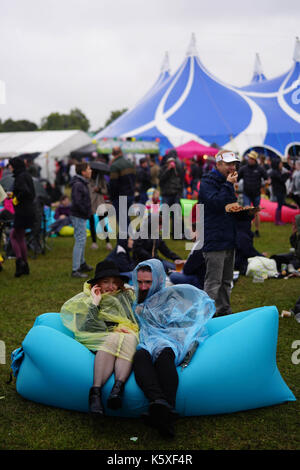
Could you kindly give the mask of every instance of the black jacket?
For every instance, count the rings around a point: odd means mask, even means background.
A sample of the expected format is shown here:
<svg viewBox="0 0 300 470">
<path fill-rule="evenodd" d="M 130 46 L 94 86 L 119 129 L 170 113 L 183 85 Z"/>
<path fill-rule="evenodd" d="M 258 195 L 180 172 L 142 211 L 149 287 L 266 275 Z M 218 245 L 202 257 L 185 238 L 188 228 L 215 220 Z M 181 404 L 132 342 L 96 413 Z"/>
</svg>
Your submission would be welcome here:
<svg viewBox="0 0 300 470">
<path fill-rule="evenodd" d="M 12 165 L 14 170 L 13 173 L 15 179 L 12 191 L 14 196 L 17 198 L 17 203 L 14 207 L 15 212 L 14 219 L 14 228 L 31 228 L 35 222 L 36 206 L 34 202 L 35 198 L 35 191 L 32 177 L 28 172 L 23 161 L 16 157 L 10 160 L 10 164 Z"/>
<path fill-rule="evenodd" d="M 109 193 L 112 200 L 116 199 L 120 196 L 133 196 L 135 188 L 135 183 L 136 175 L 135 169 L 132 163 L 122 155 L 118 157 L 111 163 L 110 170 Z"/>
<path fill-rule="evenodd" d="M 71 187 L 71 198 L 72 202 L 71 203 L 70 215 L 76 217 L 84 219 L 88 219 L 92 215 L 90 194 L 88 186 L 88 182 L 85 178 L 80 175 L 75 175 L 72 179 L 70 183 Z"/>
<path fill-rule="evenodd" d="M 149 170 L 142 167 L 137 168 L 136 177 L 136 186 L 139 192 L 145 193 L 151 186 L 151 177 L 150 172 Z"/>
<path fill-rule="evenodd" d="M 272 188 L 274 196 L 279 195 L 286 195 L 286 182 L 289 178 L 291 173 L 287 172 L 281 172 L 278 167 L 277 162 L 272 162 L 272 171 L 271 169 L 269 175 L 271 179 Z"/>
<path fill-rule="evenodd" d="M 139 262 L 154 258 L 159 259 L 158 252 L 160 252 L 164 257 L 173 261 L 177 260 L 182 258 L 176 254 L 169 249 L 163 239 L 160 237 L 156 239 L 151 239 L 150 237 L 147 239 L 141 239 L 141 238 L 134 240 L 133 247 L 133 254 L 132 256 L 135 263 L 138 264 Z"/>
<path fill-rule="evenodd" d="M 261 187 L 261 179 L 267 180 L 268 176 L 264 168 L 263 168 L 257 164 L 253 165 L 246 164 L 241 167 L 238 174 L 238 180 L 243 179 L 243 188 L 244 186 L 243 192 L 249 197 L 255 197 L 260 195 Z"/>
<path fill-rule="evenodd" d="M 254 248 L 253 243 L 253 239 L 254 235 L 251 229 L 251 222 L 253 217 L 249 216 L 248 217 L 244 216 L 244 220 L 237 220 L 236 224 L 237 230 L 237 246 L 235 254 L 235 269 L 241 272 L 239 274 L 245 275 L 247 270 L 248 264 L 248 258 L 258 256 L 264 256 Z"/>
<path fill-rule="evenodd" d="M 136 264 L 135 263 L 132 259 L 130 253 L 130 252 L 127 247 L 127 240 L 119 240 L 115 248 L 106 258 L 106 260 L 113 261 L 117 266 L 120 272 L 130 272 L 134 269 Z"/>
<path fill-rule="evenodd" d="M 162 197 L 167 196 L 173 196 L 177 195 L 182 196 L 184 185 L 184 181 L 185 173 L 183 165 L 178 158 L 176 151 L 171 150 L 163 159 L 161 163 L 161 168 L 159 176 L 160 191 Z M 168 170 L 167 159 L 173 157 L 175 161 L 176 168 Z"/>
</svg>

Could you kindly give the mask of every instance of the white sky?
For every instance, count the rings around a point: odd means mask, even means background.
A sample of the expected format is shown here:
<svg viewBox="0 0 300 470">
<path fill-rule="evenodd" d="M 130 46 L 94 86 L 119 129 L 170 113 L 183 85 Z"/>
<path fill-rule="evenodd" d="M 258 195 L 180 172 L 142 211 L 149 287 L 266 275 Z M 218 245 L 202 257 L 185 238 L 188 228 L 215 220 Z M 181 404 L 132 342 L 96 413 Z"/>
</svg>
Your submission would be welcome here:
<svg viewBox="0 0 300 470">
<path fill-rule="evenodd" d="M 149 89 L 158 77 L 165 52 L 169 53 L 171 72 L 175 72 L 184 59 L 193 31 L 195 35 L 200 58 L 207 69 L 225 82 L 237 85 L 245 85 L 251 80 L 256 52 L 260 54 L 263 70 L 268 79 L 285 72 L 291 67 L 296 35 L 300 37 L 300 0 L 250 0 L 247 5 L 239 0 L 31 0 L 0 0 L 0 80 L 5 82 L 6 94 L 6 104 L 0 104 L 0 119 L 28 119 L 39 125 L 42 118 L 53 112 L 68 113 L 72 108 L 79 107 L 91 121 L 91 130 L 96 130 L 102 126 L 112 110 L 133 107 Z"/>
</svg>

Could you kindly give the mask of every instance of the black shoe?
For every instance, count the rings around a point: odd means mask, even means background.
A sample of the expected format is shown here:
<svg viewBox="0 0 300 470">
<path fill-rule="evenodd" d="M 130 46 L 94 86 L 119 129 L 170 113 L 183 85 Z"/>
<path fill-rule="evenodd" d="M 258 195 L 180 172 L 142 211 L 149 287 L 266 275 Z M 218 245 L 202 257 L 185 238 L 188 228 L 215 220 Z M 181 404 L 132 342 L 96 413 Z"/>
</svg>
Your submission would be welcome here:
<svg viewBox="0 0 300 470">
<path fill-rule="evenodd" d="M 116 380 L 107 401 L 107 406 L 112 409 L 117 409 L 121 408 L 122 404 L 122 396 L 124 388 L 124 382 L 120 381 L 121 380 Z"/>
<path fill-rule="evenodd" d="M 149 411 L 150 421 L 158 430 L 162 437 L 171 438 L 175 437 L 174 422 L 176 414 L 172 413 L 173 409 L 166 400 L 162 399 L 158 399 L 150 403 L 149 407 Z"/>
<path fill-rule="evenodd" d="M 104 410 L 101 397 L 101 387 L 91 387 L 90 391 L 89 392 L 89 412 L 92 414 L 99 416 L 104 416 Z"/>
<path fill-rule="evenodd" d="M 149 412 L 144 412 L 141 414 L 141 418 L 143 422 L 146 426 L 153 427 L 151 428 L 156 427 L 156 424 L 154 420 L 153 419 L 153 415 L 151 416 Z M 174 422 L 179 416 L 179 413 L 173 409 L 170 409 L 171 416 Z"/>
<path fill-rule="evenodd" d="M 16 268 L 15 277 L 19 277 L 24 274 L 24 266 L 25 262 L 21 258 L 17 258 L 16 261 Z"/>
<path fill-rule="evenodd" d="M 144 412 L 141 414 L 141 418 L 144 424 L 150 427 L 155 427 L 155 423 L 150 415 L 150 413 L 148 412 Z"/>
<path fill-rule="evenodd" d="M 92 267 L 86 263 L 82 263 L 84 264 L 81 264 L 79 269 L 77 270 L 80 272 L 89 272 L 93 270 L 93 267 Z"/>
<path fill-rule="evenodd" d="M 24 262 L 23 269 L 23 274 L 28 275 L 30 274 L 29 266 L 27 262 Z"/>
<path fill-rule="evenodd" d="M 71 277 L 80 278 L 86 278 L 88 277 L 87 274 L 85 274 L 82 272 L 78 270 L 76 271 L 72 271 L 71 276 Z"/>
<path fill-rule="evenodd" d="M 260 234 L 258 230 L 255 230 L 254 235 L 256 237 L 260 237 Z"/>
</svg>

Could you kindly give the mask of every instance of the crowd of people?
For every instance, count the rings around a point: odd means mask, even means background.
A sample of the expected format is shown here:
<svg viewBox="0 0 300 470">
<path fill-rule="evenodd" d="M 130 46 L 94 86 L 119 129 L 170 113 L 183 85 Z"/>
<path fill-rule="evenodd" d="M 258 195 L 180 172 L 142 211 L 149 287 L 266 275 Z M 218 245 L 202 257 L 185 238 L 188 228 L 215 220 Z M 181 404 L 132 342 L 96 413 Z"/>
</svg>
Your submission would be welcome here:
<svg viewBox="0 0 300 470">
<path fill-rule="evenodd" d="M 172 150 L 159 160 L 149 157 L 141 158 L 137 165 L 124 156 L 121 147 L 114 147 L 108 174 L 92 169 L 89 161 L 81 161 L 69 166 L 69 170 L 58 162 L 55 183 L 50 192 L 45 185 L 47 199 L 44 204 L 55 203 L 54 223 L 50 226 L 50 234 L 57 234 L 66 225 L 72 225 L 74 232 L 71 277 L 85 279 L 83 291 L 65 302 L 61 309 L 61 318 L 66 327 L 74 332 L 75 338 L 95 354 L 93 383 L 89 395 L 89 409 L 92 414 L 102 417 L 105 413 L 101 389 L 114 372 L 115 382 L 106 404 L 108 408 L 117 409 L 122 406 L 122 396 L 126 382 L 132 370 L 139 385 L 149 402 L 149 408 L 143 417 L 145 423 L 157 428 L 162 435 L 172 437 L 174 432 L 176 394 L 178 386 L 177 366 L 190 359 L 200 343 L 204 340 L 203 327 L 211 317 L 232 314 L 230 299 L 233 285 L 233 272 L 246 273 L 248 257 L 268 255 L 254 249 L 253 236 L 260 236 L 258 209 L 263 191 L 277 204 L 275 224 L 282 225 L 281 211 L 288 195 L 296 204 L 291 206 L 299 209 L 300 187 L 300 160 L 291 165 L 276 158 L 266 160 L 254 151 L 249 152 L 242 164 L 234 152 L 221 149 L 213 160 L 204 161 L 194 157 L 188 167 L 179 159 L 176 151 Z M 0 213 L 1 223 L 10 224 L 10 239 L 16 260 L 15 277 L 30 274 L 25 236 L 25 229 L 33 229 L 37 210 L 37 193 L 33 178 L 38 178 L 38 168 L 16 156 L 9 160 L 8 169 L 13 177 L 12 185 L 3 198 L 3 209 Z M 162 204 L 172 206 L 190 195 L 204 206 L 204 241 L 200 240 L 194 212 L 191 220 L 195 244 L 186 259 L 172 251 L 161 234 L 163 220 L 161 210 Z M 95 225 L 101 223 L 105 234 L 106 258 L 97 264 L 94 277 L 87 280 L 93 268 L 86 263 L 87 220 L 89 221 L 92 239 L 91 249 L 99 248 Z M 300 216 L 297 216 L 291 237 L 292 253 L 273 256 L 278 266 L 283 262 L 292 264 L 296 270 L 300 267 Z M 145 209 L 141 224 L 141 233 L 148 233 L 146 238 L 132 238 L 128 232 L 130 222 L 129 208 L 143 204 Z M 110 204 L 114 207 L 118 229 L 117 241 L 114 248 L 109 237 L 108 222 L 108 208 Z M 245 206 L 253 206 L 257 211 L 232 213 L 225 208 L 239 201 Z M 176 220 L 171 218 L 171 238 L 176 239 Z M 64 192 L 67 184 L 71 190 L 69 196 Z"/>
<path fill-rule="evenodd" d="M 56 161 L 56 171 L 53 185 L 40 178 L 40 168 L 32 158 L 17 157 L 10 159 L 7 168 L 1 171 L 1 178 L 5 178 L 9 172 L 15 179 L 4 200 L 0 216 L 1 226 L 11 223 L 10 244 L 16 258 L 16 277 L 30 273 L 25 238 L 25 230 L 30 229 L 39 236 L 42 209 L 45 204 L 55 208 L 54 221 L 50 228 L 49 235 L 58 234 L 65 225 L 74 227 L 74 245 L 72 257 L 72 277 L 87 277 L 87 272 L 93 268 L 85 262 L 86 226 L 88 220 L 92 242 L 91 249 L 97 249 L 99 242 L 95 229 L 99 222 L 105 234 L 106 249 L 113 252 L 111 256 L 130 277 L 134 267 L 140 262 L 152 258 L 161 259 L 171 283 L 188 282 L 203 289 L 205 275 L 207 287 L 210 270 L 210 252 L 214 253 L 212 257 L 216 261 L 216 251 L 233 250 L 230 263 L 226 260 L 226 267 L 232 266 L 244 275 L 248 257 L 265 256 L 254 249 L 252 236 L 260 236 L 260 219 L 258 211 L 248 220 L 223 214 L 222 221 L 213 195 L 217 191 L 221 212 L 227 204 L 237 201 L 246 206 L 260 207 L 262 192 L 277 204 L 275 225 L 282 225 L 282 207 L 286 205 L 295 208 L 300 208 L 300 159 L 283 161 L 278 158 L 261 156 L 254 150 L 250 151 L 241 162 L 237 159 L 231 162 L 219 159 L 223 151 L 215 158 L 202 159 L 196 156 L 189 161 L 180 161 L 175 148 L 162 157 L 147 156 L 134 163 L 124 156 L 120 147 L 114 147 L 111 160 L 101 155 L 96 159 L 110 165 L 107 173 L 91 168 L 89 161 L 69 160 L 68 164 Z M 161 228 L 161 205 L 180 205 L 181 198 L 194 198 L 205 206 L 205 237 L 203 249 L 193 249 L 187 260 L 181 260 L 181 256 L 171 251 L 159 233 L 154 237 L 129 241 L 127 232 L 130 221 L 129 208 L 143 204 L 145 208 L 143 224 L 149 231 L 154 218 L 158 219 Z M 114 207 L 118 229 L 117 246 L 113 249 L 109 234 L 108 209 L 110 203 Z M 170 237 L 176 239 L 174 213 L 170 212 Z M 43 185 L 44 194 L 37 193 L 37 181 Z M 119 207 L 123 195 L 126 206 Z M 178 263 L 183 265 L 182 271 L 176 270 Z M 286 202 L 288 196 L 293 203 Z M 13 198 L 19 202 L 13 205 Z M 227 162 L 227 168 L 222 167 Z M 233 179 L 233 169 L 236 174 Z"/>
<path fill-rule="evenodd" d="M 7 194 L 0 215 L 1 223 L 13 223 L 10 235 L 11 248 L 16 257 L 16 277 L 29 273 L 27 249 L 25 239 L 25 230 L 30 229 L 38 235 L 43 205 L 53 205 L 55 209 L 54 221 L 50 228 L 50 234 L 59 234 L 63 226 L 73 226 L 75 240 L 72 258 L 72 277 L 86 277 L 88 271 L 93 268 L 85 263 L 86 225 L 88 220 L 92 240 L 91 249 L 97 249 L 99 241 L 96 232 L 98 222 L 104 231 L 107 251 L 112 251 L 113 247 L 109 235 L 107 203 L 113 205 L 120 237 L 113 254 L 115 261 L 125 255 L 130 258 L 126 271 L 131 274 L 133 266 L 144 260 L 151 258 L 161 259 L 168 275 L 173 278 L 172 282 L 192 282 L 196 287 L 204 286 L 204 276 L 209 277 L 209 252 L 221 251 L 226 245 L 235 250 L 234 268 L 244 274 L 247 257 L 262 255 L 253 248 L 253 236 L 260 236 L 260 219 L 258 210 L 252 220 L 241 220 L 237 217 L 224 219 L 226 231 L 217 221 L 215 214 L 216 205 L 210 194 L 206 203 L 202 193 L 217 188 L 218 196 L 222 200 L 221 208 L 237 199 L 242 205 L 259 207 L 263 192 L 276 204 L 275 225 L 282 225 L 282 209 L 284 205 L 295 208 L 300 208 L 300 159 L 283 162 L 278 158 L 265 157 L 252 150 L 245 157 L 242 162 L 234 161 L 227 171 L 220 167 L 225 161 L 218 161 L 219 157 L 203 159 L 196 156 L 189 161 L 182 162 L 174 149 L 158 159 L 149 155 L 134 163 L 124 156 L 120 147 L 114 147 L 111 162 L 103 155 L 96 159 L 109 163 L 109 174 L 91 168 L 88 161 L 69 160 L 68 164 L 57 161 L 54 184 L 40 178 L 40 167 L 30 158 L 17 157 L 9 160 L 8 167 L 1 171 L 1 178 L 5 178 L 9 172 L 15 180 Z M 129 250 L 127 244 L 120 241 L 127 232 L 130 221 L 129 208 L 142 203 L 145 207 L 144 226 L 150 226 L 154 217 L 161 217 L 160 210 L 161 204 L 179 205 L 182 198 L 193 198 L 206 207 L 205 224 L 205 240 L 203 250 L 193 250 L 180 274 L 175 272 L 176 262 L 183 261 L 180 256 L 171 251 L 160 235 L 144 240 L 135 240 Z M 171 210 L 170 237 L 176 239 L 174 214 Z M 231 230 L 234 242 L 219 240 L 215 232 L 220 231 L 227 239 Z M 233 175 L 233 165 L 237 174 L 223 185 L 227 173 Z M 37 194 L 37 181 L 43 184 L 44 194 Z M 124 196 L 125 206 L 120 207 L 121 196 Z M 18 201 L 17 205 L 12 204 L 13 198 Z M 287 196 L 292 200 L 292 204 L 286 201 Z M 66 186 L 71 191 L 66 194 Z M 234 220 L 230 230 L 230 220 Z M 229 197 L 228 188 L 232 191 Z"/>
</svg>

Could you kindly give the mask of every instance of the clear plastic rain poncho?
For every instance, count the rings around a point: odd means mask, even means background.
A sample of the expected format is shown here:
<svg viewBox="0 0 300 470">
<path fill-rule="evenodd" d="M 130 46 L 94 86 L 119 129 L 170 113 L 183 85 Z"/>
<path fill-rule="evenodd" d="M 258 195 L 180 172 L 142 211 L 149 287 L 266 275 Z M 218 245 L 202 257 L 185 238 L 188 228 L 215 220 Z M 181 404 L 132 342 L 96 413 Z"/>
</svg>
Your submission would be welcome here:
<svg viewBox="0 0 300 470">
<path fill-rule="evenodd" d="M 185 284 L 181 284 L 165 287 L 166 276 L 162 263 L 158 260 L 152 259 L 139 263 L 133 272 L 132 280 L 137 297 L 138 292 L 137 271 L 139 267 L 146 265 L 150 267 L 152 271 L 152 283 L 145 301 L 142 304 L 134 303 L 135 313 L 139 324 L 140 330 L 139 334 L 140 338 L 138 349 L 143 348 L 147 350 L 152 356 L 154 362 L 162 350 L 168 347 L 172 348 L 175 354 L 175 364 L 179 366 L 188 352 L 195 347 L 195 344 L 203 342 L 207 336 L 205 325 L 215 312 L 215 305 L 213 300 L 203 291 L 191 285 Z"/>
<path fill-rule="evenodd" d="M 132 289 L 120 290 L 114 293 L 103 293 L 98 307 L 92 303 L 91 288 L 90 284 L 85 281 L 83 291 L 65 302 L 61 309 L 61 317 L 64 325 L 75 334 L 75 339 L 93 351 L 103 350 L 112 354 L 131 361 L 138 341 L 138 325 L 133 312 L 133 304 L 135 297 Z"/>
</svg>

